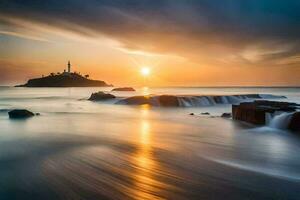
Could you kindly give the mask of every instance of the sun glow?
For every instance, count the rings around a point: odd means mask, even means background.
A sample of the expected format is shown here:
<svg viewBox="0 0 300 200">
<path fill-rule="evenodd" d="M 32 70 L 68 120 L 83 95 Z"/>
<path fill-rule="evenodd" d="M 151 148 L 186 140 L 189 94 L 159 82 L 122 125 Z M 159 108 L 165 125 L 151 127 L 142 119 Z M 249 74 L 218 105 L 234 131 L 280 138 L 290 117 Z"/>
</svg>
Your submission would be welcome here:
<svg viewBox="0 0 300 200">
<path fill-rule="evenodd" d="M 141 70 L 141 74 L 144 76 L 149 76 L 150 74 L 150 68 L 148 67 L 142 67 Z"/>
</svg>

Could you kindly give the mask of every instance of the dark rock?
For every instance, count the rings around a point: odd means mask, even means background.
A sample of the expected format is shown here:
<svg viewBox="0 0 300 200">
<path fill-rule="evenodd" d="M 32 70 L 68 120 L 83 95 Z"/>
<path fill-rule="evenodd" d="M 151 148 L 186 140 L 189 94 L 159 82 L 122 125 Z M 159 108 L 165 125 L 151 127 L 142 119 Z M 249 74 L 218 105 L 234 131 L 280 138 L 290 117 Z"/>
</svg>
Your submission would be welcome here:
<svg viewBox="0 0 300 200">
<path fill-rule="evenodd" d="M 115 88 L 111 91 L 135 91 L 135 89 L 131 87 L 123 87 L 119 88 Z"/>
<path fill-rule="evenodd" d="M 224 113 L 220 116 L 223 118 L 231 118 L 232 116 L 232 114 L 230 113 Z"/>
<path fill-rule="evenodd" d="M 40 116 L 40 113 L 35 113 L 36 116 Z"/>
<path fill-rule="evenodd" d="M 32 117 L 34 116 L 34 113 L 31 112 L 27 110 L 23 109 L 16 109 L 14 110 L 13 110 L 9 112 L 8 111 L 9 118 L 14 119 L 20 119 Z"/>
<path fill-rule="evenodd" d="M 106 93 L 99 91 L 101 92 L 93 93 L 89 99 L 91 101 L 99 101 L 112 99 L 116 98 L 114 95 Z"/>
<path fill-rule="evenodd" d="M 234 120 L 239 120 L 258 125 L 265 125 L 266 123 L 266 114 L 269 113 L 273 113 L 277 111 L 286 112 L 292 112 L 296 110 L 299 105 L 294 103 L 285 102 L 267 101 L 262 100 L 258 101 L 250 102 L 245 102 L 238 105 L 232 105 L 232 116 Z"/>
<path fill-rule="evenodd" d="M 169 95 L 162 95 L 158 97 L 160 105 L 160 106 L 169 107 L 179 107 L 179 102 L 178 97 Z"/>
<path fill-rule="evenodd" d="M 201 113 L 201 115 L 210 115 L 210 113 L 208 112 L 205 112 Z"/>
<path fill-rule="evenodd" d="M 195 113 L 190 113 L 189 115 L 193 116 L 194 114 Z"/>
<path fill-rule="evenodd" d="M 289 129 L 296 132 L 300 132 L 300 112 L 295 112 L 297 113 L 294 113 L 289 124 L 288 129 Z"/>
<path fill-rule="evenodd" d="M 119 100 L 121 101 L 117 102 L 117 104 L 134 105 L 142 105 L 147 104 L 151 105 L 154 103 L 151 100 L 153 99 L 147 96 L 132 96 L 134 97 L 129 97 L 125 99 Z"/>
<path fill-rule="evenodd" d="M 179 107 L 179 102 L 177 97 L 176 96 L 166 95 L 163 95 L 159 96 L 135 96 L 120 100 L 117 104 L 134 105 L 142 105 L 146 104 L 154 106 L 173 107 Z"/>
</svg>

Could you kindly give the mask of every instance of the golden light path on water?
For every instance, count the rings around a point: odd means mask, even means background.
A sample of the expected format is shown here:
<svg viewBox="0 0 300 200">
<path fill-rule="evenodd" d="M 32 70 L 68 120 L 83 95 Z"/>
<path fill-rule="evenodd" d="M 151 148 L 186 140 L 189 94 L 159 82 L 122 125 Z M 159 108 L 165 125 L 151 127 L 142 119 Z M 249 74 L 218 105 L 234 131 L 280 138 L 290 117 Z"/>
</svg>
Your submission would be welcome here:
<svg viewBox="0 0 300 200">
<path fill-rule="evenodd" d="M 135 192 L 135 199 L 140 200 L 153 200 L 157 199 L 158 200 L 163 199 L 162 197 L 156 196 L 159 192 L 159 188 L 161 188 L 161 183 L 155 180 L 153 173 L 159 168 L 159 164 L 155 160 L 153 156 L 152 147 L 152 139 L 151 124 L 148 119 L 149 115 L 149 105 L 142 105 L 141 108 L 141 112 L 140 129 L 138 134 L 139 136 L 139 142 L 137 154 L 133 157 L 136 161 L 137 170 L 135 176 L 136 180 L 135 187 L 136 187 Z"/>
</svg>

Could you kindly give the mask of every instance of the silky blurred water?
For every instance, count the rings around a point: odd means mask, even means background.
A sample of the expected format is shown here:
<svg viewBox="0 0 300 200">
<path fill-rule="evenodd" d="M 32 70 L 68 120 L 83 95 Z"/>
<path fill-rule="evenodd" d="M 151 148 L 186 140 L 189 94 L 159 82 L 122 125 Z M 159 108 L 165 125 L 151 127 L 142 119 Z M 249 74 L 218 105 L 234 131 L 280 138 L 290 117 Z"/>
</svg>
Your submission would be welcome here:
<svg viewBox="0 0 300 200">
<path fill-rule="evenodd" d="M 139 200 L 170 199 L 299 199 L 300 177 L 300 137 L 292 133 L 268 127 L 252 127 L 248 125 L 219 117 L 224 112 L 230 111 L 231 105 L 220 105 L 211 107 L 191 108 L 165 108 L 141 106 L 114 105 L 115 100 L 97 103 L 86 100 L 93 91 L 110 91 L 112 88 L 24 88 L 0 87 L 0 199 L 50 199 L 135 199 Z M 288 97 L 285 101 L 300 102 L 300 89 L 294 88 L 141 88 L 134 92 L 114 92 L 115 96 L 122 97 L 144 94 L 205 95 L 210 94 L 249 94 L 254 93 L 284 95 Z M 10 120 L 7 115 L 8 109 L 25 108 L 42 115 L 25 120 Z M 201 116 L 200 112 L 210 112 L 212 116 Z M 197 115 L 190 116 L 191 111 Z"/>
</svg>

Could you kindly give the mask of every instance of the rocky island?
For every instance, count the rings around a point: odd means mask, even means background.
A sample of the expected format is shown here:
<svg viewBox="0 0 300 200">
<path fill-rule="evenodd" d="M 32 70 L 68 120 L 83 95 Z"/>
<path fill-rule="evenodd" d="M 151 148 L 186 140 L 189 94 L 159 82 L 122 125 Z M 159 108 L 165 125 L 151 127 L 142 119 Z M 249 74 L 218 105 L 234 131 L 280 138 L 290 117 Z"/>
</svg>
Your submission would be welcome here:
<svg viewBox="0 0 300 200">
<path fill-rule="evenodd" d="M 89 79 L 89 75 L 84 75 L 84 76 L 79 73 L 73 72 L 71 72 L 71 65 L 69 61 L 68 63 L 68 70 L 66 71 L 65 69 L 63 73 L 52 73 L 49 75 L 44 77 L 44 76 L 40 78 L 30 79 L 26 84 L 20 85 L 15 86 L 18 87 L 111 87 L 112 85 L 106 83 L 106 82 L 99 80 L 93 80 Z"/>
<path fill-rule="evenodd" d="M 88 100 L 93 101 L 99 101 L 108 100 L 116 98 L 114 95 L 107 93 L 105 93 L 101 91 L 100 91 L 96 93 L 92 93 L 92 94 Z"/>
<path fill-rule="evenodd" d="M 121 88 L 116 88 L 112 89 L 112 91 L 116 91 L 127 92 L 132 92 L 136 91 L 134 88 L 130 87 L 119 87 Z"/>
</svg>

